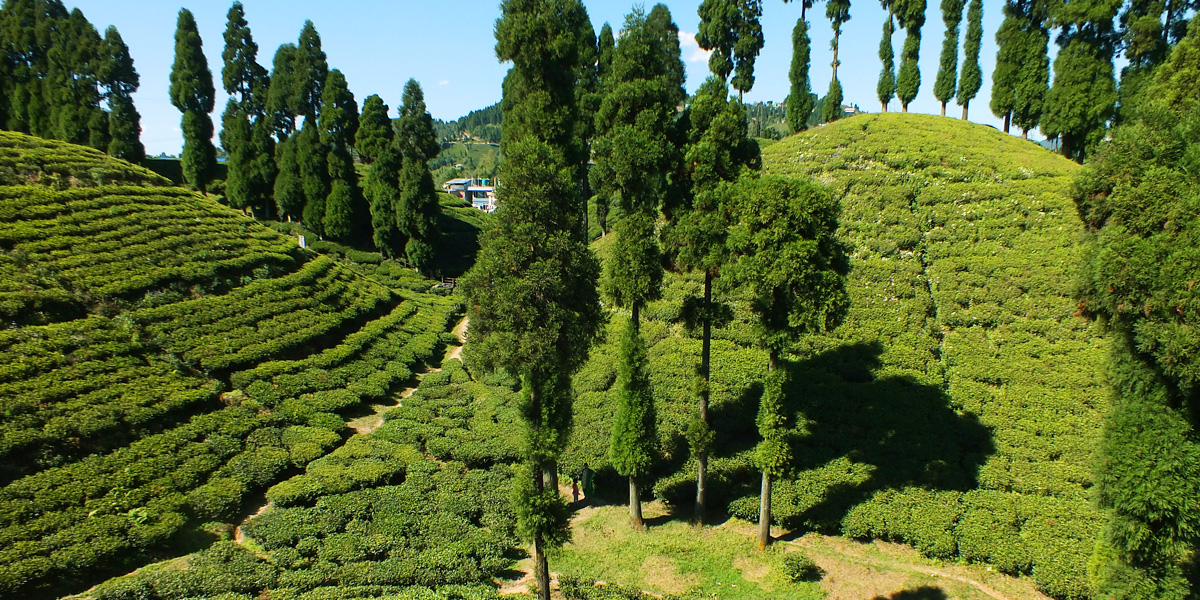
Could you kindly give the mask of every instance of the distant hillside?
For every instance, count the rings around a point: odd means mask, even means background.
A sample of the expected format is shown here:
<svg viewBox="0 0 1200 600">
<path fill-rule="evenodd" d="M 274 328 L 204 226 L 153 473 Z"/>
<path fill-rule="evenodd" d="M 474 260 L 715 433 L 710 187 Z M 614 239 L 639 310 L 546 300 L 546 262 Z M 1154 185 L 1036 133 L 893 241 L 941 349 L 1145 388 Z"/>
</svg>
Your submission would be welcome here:
<svg viewBox="0 0 1200 600">
<path fill-rule="evenodd" d="M 472 111 L 466 115 L 458 119 L 446 122 L 437 119 L 434 124 L 439 141 L 446 142 L 473 140 L 491 143 L 500 143 L 500 127 L 502 120 L 500 104 L 496 103 L 485 108 Z"/>
<path fill-rule="evenodd" d="M 296 242 L 214 202 L 174 187 L 155 174 L 85 148 L 0 132 L 0 314 L 6 325 L 0 335 L 0 597 L 52 597 L 77 590 L 177 548 L 211 543 L 218 532 L 204 528 L 237 517 L 252 494 L 294 473 L 343 442 L 344 414 L 388 398 L 440 347 L 455 305 L 452 299 L 390 288 L 344 264 L 297 247 Z"/>
<path fill-rule="evenodd" d="M 888 114 L 856 116 L 791 137 L 763 149 L 765 172 L 813 178 L 831 187 L 844 201 L 840 235 L 851 248 L 851 308 L 847 321 L 832 335 L 812 338 L 792 349 L 790 398 L 795 424 L 794 475 L 774 488 L 775 517 L 789 529 L 904 541 L 934 557 L 988 562 L 1004 572 L 1029 574 L 1043 591 L 1060 598 L 1089 596 L 1086 569 L 1103 516 L 1089 503 L 1092 455 L 1109 402 L 1100 367 L 1108 346 L 1097 326 L 1077 317 L 1071 292 L 1082 251 L 1083 228 L 1066 193 L 1077 165 L 1038 146 L 980 125 L 935 116 Z M 758 437 L 754 421 L 767 359 L 753 345 L 745 308 L 734 297 L 737 320 L 713 334 L 713 416 L 717 450 L 710 463 L 710 492 L 736 516 L 757 519 L 759 476 L 751 460 Z M 672 504 L 689 504 L 695 493 L 695 469 L 683 432 L 695 408 L 693 380 L 700 341 L 679 323 L 684 297 L 700 290 L 697 276 L 670 277 L 662 299 L 643 310 L 643 331 L 649 342 L 664 461 L 653 490 Z M 620 490 L 621 480 L 612 476 L 606 452 L 614 397 L 617 329 L 610 325 L 608 343 L 598 348 L 578 377 L 574 437 L 561 466 L 570 473 L 587 463 L 601 471 L 602 484 Z M 596 243 L 604 255 L 611 236 Z"/>
</svg>

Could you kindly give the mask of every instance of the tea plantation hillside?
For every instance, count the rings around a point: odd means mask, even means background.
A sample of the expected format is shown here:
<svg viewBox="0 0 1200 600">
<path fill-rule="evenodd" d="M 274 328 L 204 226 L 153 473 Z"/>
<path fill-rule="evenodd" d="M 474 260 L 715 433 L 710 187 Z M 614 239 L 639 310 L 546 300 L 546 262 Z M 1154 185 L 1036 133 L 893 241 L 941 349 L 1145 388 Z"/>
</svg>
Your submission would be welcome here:
<svg viewBox="0 0 1200 600">
<path fill-rule="evenodd" d="M 1081 259 L 1082 225 L 1066 192 L 1077 166 L 1039 147 L 986 127 L 934 116 L 887 114 L 855 117 L 791 137 L 764 149 L 764 172 L 817 179 L 844 198 L 840 235 L 850 245 L 852 306 L 844 324 L 830 336 L 813 338 L 793 349 L 789 395 L 795 430 L 793 476 L 774 488 L 775 517 L 785 528 L 906 542 L 937 558 L 985 561 L 1006 572 L 1030 574 L 1042 590 L 1057 597 L 1084 597 L 1090 593 L 1086 569 L 1103 516 L 1089 504 L 1092 454 L 1109 401 L 1100 375 L 1106 344 L 1096 327 L 1078 316 L 1070 294 Z M 756 520 L 760 477 L 751 462 L 757 432 L 754 421 L 767 361 L 753 346 L 745 308 L 733 301 L 738 320 L 713 334 L 713 422 L 717 431 L 710 489 L 733 515 Z M 657 496 L 677 505 L 689 504 L 695 493 L 695 469 L 683 432 L 695 409 L 693 382 L 700 342 L 679 324 L 684 297 L 700 292 L 698 276 L 670 278 L 663 299 L 644 311 L 665 464 L 654 487 Z M 576 426 L 564 467 L 569 473 L 587 462 L 604 470 L 616 367 L 615 331 L 599 350 L 577 378 Z M 622 485 L 614 478 L 609 496 L 620 498 Z"/>
<path fill-rule="evenodd" d="M 84 588 L 112 574 L 195 545 L 207 545 L 255 502 L 251 495 L 297 473 L 348 438 L 342 415 L 391 396 L 438 350 L 458 308 L 451 298 L 389 287 L 348 265 L 297 247 L 296 242 L 210 200 L 172 186 L 153 173 L 81 147 L 0 132 L 0 365 L 0 597 L 50 597 Z"/>
</svg>

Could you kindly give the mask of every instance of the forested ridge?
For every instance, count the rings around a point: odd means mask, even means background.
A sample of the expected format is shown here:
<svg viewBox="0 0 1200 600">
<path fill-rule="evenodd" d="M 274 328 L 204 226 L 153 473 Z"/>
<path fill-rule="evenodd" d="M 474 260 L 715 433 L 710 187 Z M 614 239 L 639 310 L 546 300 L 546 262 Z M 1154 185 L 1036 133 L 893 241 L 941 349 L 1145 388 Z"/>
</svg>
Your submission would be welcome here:
<svg viewBox="0 0 1200 600">
<path fill-rule="evenodd" d="M 651 598 L 647 577 L 678 578 L 666 598 L 825 598 L 835 578 L 805 550 L 804 535 L 900 542 L 934 560 L 979 567 L 1055 598 L 1190 599 L 1200 587 L 1200 444 L 1197 440 L 1200 104 L 1200 21 L 1194 0 L 966 1 L 885 0 L 875 116 L 845 109 L 841 81 L 865 68 L 839 61 L 838 47 L 858 38 L 850 0 L 797 1 L 789 96 L 783 103 L 743 103 L 764 73 L 754 67 L 764 43 L 760 0 L 702 0 L 695 43 L 708 53 L 709 77 L 688 95 L 681 30 L 667 5 L 635 6 L 620 24 L 595 27 L 581 0 L 504 0 L 495 25 L 496 57 L 509 65 L 501 102 L 447 123 L 431 118 L 420 82 L 408 80 L 394 113 L 378 94 L 357 100 L 342 72 L 329 63 L 312 20 L 264 66 L 240 1 L 226 12 L 220 68 L 209 68 L 195 15 L 179 10 L 168 94 L 181 119 L 180 188 L 145 168 L 132 94 L 142 83 L 115 27 L 101 36 L 82 14 L 57 0 L 5 0 L 0 18 L 0 178 L 0 596 L 48 598 L 78 593 L 97 600 L 286 599 L 484 600 L 521 592 L 542 599 Z M 604 533 L 606 503 L 627 509 L 629 534 L 661 549 L 666 521 L 688 521 L 703 540 L 719 527 L 753 536 L 770 578 L 721 552 L 678 543 L 630 576 L 571 538 Z M 436 189 L 436 175 L 496 176 L 499 210 L 487 215 Z M 1004 131 L 967 121 L 981 84 L 981 36 L 998 42 L 988 104 Z M 814 91 L 809 34 L 823 16 L 834 33 L 828 90 Z M 923 27 L 936 16 L 945 24 L 937 73 L 919 70 Z M 942 103 L 942 116 L 902 114 L 927 89 Z M 939 587 L 889 587 L 891 598 L 946 597 Z M 217 84 L 230 96 L 217 125 L 212 121 Z M 984 9 L 1003 13 L 998 31 L 982 31 Z M 1050 138 L 1054 153 L 1026 139 L 1035 128 Z"/>
</svg>

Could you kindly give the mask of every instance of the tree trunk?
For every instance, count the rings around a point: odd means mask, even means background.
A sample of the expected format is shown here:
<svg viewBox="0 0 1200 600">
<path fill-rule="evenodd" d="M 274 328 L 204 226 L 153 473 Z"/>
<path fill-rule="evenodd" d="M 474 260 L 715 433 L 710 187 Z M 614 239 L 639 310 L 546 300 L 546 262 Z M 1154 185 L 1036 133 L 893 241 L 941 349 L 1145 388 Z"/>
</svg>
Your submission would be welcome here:
<svg viewBox="0 0 1200 600">
<path fill-rule="evenodd" d="M 644 529 L 644 523 L 642 515 L 641 505 L 639 495 L 638 485 L 634 476 L 629 476 L 630 506 L 630 520 L 631 524 L 634 528 L 639 530 Z"/>
<path fill-rule="evenodd" d="M 542 479 L 545 487 L 556 491 L 558 490 L 558 475 L 557 462 L 552 460 L 548 464 L 544 465 Z"/>
<path fill-rule="evenodd" d="M 1023 129 L 1022 132 L 1022 136 L 1023 140 L 1028 140 L 1028 129 Z"/>
<path fill-rule="evenodd" d="M 542 536 L 538 533 L 534 537 L 534 550 L 535 576 L 538 587 L 538 600 L 550 600 L 550 577 L 544 543 Z M 533 473 L 535 488 L 539 493 L 544 492 L 544 474 L 538 473 L 539 469 L 536 464 Z"/>
<path fill-rule="evenodd" d="M 761 491 L 759 526 L 758 545 L 760 550 L 765 549 L 770 543 L 771 539 L 770 534 L 771 512 L 771 492 L 772 482 L 769 474 L 764 470 L 763 475 Z"/>
<path fill-rule="evenodd" d="M 1011 112 L 1005 115 L 1003 123 L 1003 132 L 1007 134 L 1011 131 L 1010 130 Z"/>
<path fill-rule="evenodd" d="M 838 58 L 839 44 L 840 32 L 835 32 L 832 48 L 833 50 L 833 61 L 832 66 L 833 70 L 832 74 L 835 81 L 837 78 L 837 70 L 839 65 Z"/>
<path fill-rule="evenodd" d="M 946 115 L 946 103 L 942 101 L 941 106 L 941 116 L 945 117 Z"/>
<path fill-rule="evenodd" d="M 709 386 L 711 367 L 711 320 L 707 317 L 703 323 L 700 374 L 704 382 L 700 394 L 700 420 L 707 427 L 709 422 L 708 413 L 710 394 Z M 707 449 L 703 448 L 698 451 L 697 492 L 695 510 L 695 519 L 698 524 L 703 525 L 705 520 L 706 506 Z M 711 304 L 713 275 L 711 270 L 705 270 L 704 294 L 706 311 Z M 710 315 L 711 311 L 705 314 Z"/>
<path fill-rule="evenodd" d="M 902 111 L 903 113 L 907 113 L 907 103 L 903 102 L 902 103 Z"/>
<path fill-rule="evenodd" d="M 962 120 L 968 120 L 968 111 L 969 101 L 968 101 L 963 105 L 962 110 Z"/>
</svg>

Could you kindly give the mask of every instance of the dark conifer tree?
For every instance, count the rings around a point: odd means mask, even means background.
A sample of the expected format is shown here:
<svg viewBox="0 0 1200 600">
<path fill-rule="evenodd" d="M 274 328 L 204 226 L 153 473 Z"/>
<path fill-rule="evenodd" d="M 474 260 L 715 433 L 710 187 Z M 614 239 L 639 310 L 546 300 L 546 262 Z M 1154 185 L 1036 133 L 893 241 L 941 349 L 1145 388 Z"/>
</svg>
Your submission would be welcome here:
<svg viewBox="0 0 1200 600">
<path fill-rule="evenodd" d="M 1015 89 L 1019 77 L 1020 61 L 1025 57 L 1021 45 L 1024 40 L 1023 31 L 1022 14 L 1016 3 L 1010 0 L 1004 5 L 1005 18 L 994 36 L 998 47 L 992 82 L 990 108 L 994 115 L 1003 120 L 1003 132 L 1009 133 L 1013 107 L 1016 98 Z"/>
<path fill-rule="evenodd" d="M 598 110 L 603 97 L 600 86 L 598 70 L 599 54 L 598 42 L 589 16 L 581 24 L 581 30 L 578 35 L 580 43 L 580 68 L 576 88 L 576 99 L 581 115 L 594 115 Z M 589 216 L 588 201 L 592 194 L 588 179 L 588 166 L 591 156 L 591 145 L 595 131 L 594 119 L 580 117 L 576 122 L 577 131 L 576 136 L 584 147 L 579 157 L 581 161 L 577 169 L 583 203 L 580 206 L 583 222 L 582 232 L 585 240 L 589 239 Z"/>
<path fill-rule="evenodd" d="M 597 74 L 602 84 L 606 79 L 611 69 L 615 47 L 615 41 L 610 24 L 606 22 L 602 26 L 600 34 L 597 41 Z"/>
<path fill-rule="evenodd" d="M 845 115 L 842 110 L 842 90 L 837 73 L 840 64 L 838 50 L 842 27 L 850 18 L 850 0 L 826 0 L 826 15 L 833 27 L 834 35 L 831 45 L 833 51 L 832 72 L 832 77 L 826 99 L 824 110 L 824 121 L 829 122 L 840 118 Z M 829 98 L 835 98 L 832 102 Z"/>
<path fill-rule="evenodd" d="M 394 140 L 393 124 L 388 114 L 388 107 L 379 95 L 371 95 L 364 99 L 358 128 L 355 139 L 355 148 L 365 164 L 370 165 L 375 161 Z"/>
<path fill-rule="evenodd" d="M 133 103 L 132 94 L 139 88 L 139 78 L 128 49 L 116 28 L 111 26 L 105 31 L 105 60 L 100 76 L 105 92 L 109 109 L 109 117 L 108 121 L 110 141 L 107 150 L 110 155 L 139 165 L 144 156 L 144 147 L 140 141 L 140 116 Z"/>
<path fill-rule="evenodd" d="M 697 269 L 704 272 L 703 296 L 685 300 L 685 319 L 690 327 L 701 328 L 701 353 L 696 386 L 699 406 L 697 417 L 689 421 L 687 435 L 690 448 L 697 461 L 697 491 L 695 513 L 696 521 L 702 524 L 706 518 L 708 456 L 713 437 L 708 414 L 711 365 L 711 336 L 713 327 L 722 325 L 730 310 L 713 300 L 713 283 L 728 258 L 724 235 L 729 225 L 725 199 L 716 191 L 722 182 L 734 181 L 747 169 L 757 169 L 761 163 L 757 144 L 746 137 L 744 106 L 730 100 L 728 88 L 722 80 L 711 76 L 698 90 L 688 110 L 686 120 L 689 125 L 684 163 L 690 167 L 691 201 L 666 227 L 668 254 L 679 269 Z"/>
<path fill-rule="evenodd" d="M 1057 40 L 1061 48 L 1055 59 L 1053 84 L 1046 97 L 1046 107 L 1041 129 L 1048 137 L 1060 137 L 1062 154 L 1081 163 L 1106 136 L 1108 122 L 1114 116 L 1117 95 L 1113 61 L 1115 52 L 1114 23 L 1120 3 L 1109 0 L 1085 0 L 1057 6 L 1051 20 L 1062 30 Z"/>
<path fill-rule="evenodd" d="M 970 0 L 967 11 L 967 19 L 968 23 L 964 46 L 964 59 L 960 76 L 956 102 L 962 107 L 962 119 L 967 120 L 970 101 L 974 99 L 982 85 L 982 73 L 980 63 L 980 53 L 982 41 L 982 25 L 983 7 L 982 0 Z"/>
<path fill-rule="evenodd" d="M 326 164 L 330 189 L 325 201 L 325 211 L 323 217 L 323 229 L 327 236 L 342 241 L 351 241 L 355 235 L 365 231 L 369 212 L 361 195 L 352 156 L 353 145 L 359 124 L 358 107 L 353 95 L 348 89 L 344 75 L 337 68 L 329 71 L 323 90 L 319 119 L 321 143 L 327 150 Z"/>
<path fill-rule="evenodd" d="M 705 0 L 697 10 L 701 20 L 696 39 L 701 48 L 712 51 L 709 61 L 710 72 L 725 80 L 733 73 L 732 87 L 738 91 L 740 100 L 744 93 L 752 88 L 754 81 L 754 63 L 764 44 L 760 21 L 762 13 L 761 0 Z"/>
<path fill-rule="evenodd" d="M 273 149 L 268 135 L 256 134 L 256 129 L 261 121 L 267 121 L 266 109 L 268 83 L 267 72 L 257 61 L 258 46 L 253 39 L 240 2 L 234 2 L 227 14 L 227 26 L 224 34 L 223 67 L 222 73 L 223 87 L 230 97 L 222 117 L 221 143 L 227 154 L 226 196 L 232 207 L 252 209 L 256 214 L 265 215 L 270 205 L 274 181 L 270 178 L 273 168 L 263 173 L 264 161 L 259 160 L 265 150 L 266 156 L 273 156 Z"/>
<path fill-rule="evenodd" d="M 300 33 L 292 64 L 292 95 L 289 102 L 293 113 L 306 119 L 315 119 L 323 97 L 323 87 L 329 72 L 326 56 L 322 49 L 320 37 L 311 21 L 306 21 Z"/>
<path fill-rule="evenodd" d="M 886 113 L 888 105 L 895 96 L 896 92 L 896 77 L 894 61 L 893 36 L 895 27 L 891 0 L 881 0 L 881 4 L 888 10 L 888 17 L 883 26 L 883 32 L 878 52 L 882 65 L 881 71 L 877 85 L 877 96 L 881 104 L 882 112 Z"/>
<path fill-rule="evenodd" d="M 186 9 L 180 9 L 175 36 L 175 61 L 171 72 L 169 94 L 173 105 L 183 113 L 181 128 L 185 139 L 181 160 L 183 176 L 187 183 L 204 193 L 215 172 L 215 149 L 212 142 L 213 127 L 210 115 L 213 109 L 215 91 L 212 81 L 212 75 L 202 50 L 202 43 L 192 13 Z"/>
<path fill-rule="evenodd" d="M 945 27 L 945 33 L 940 58 L 939 68 L 934 87 L 934 94 L 941 104 L 941 115 L 945 116 L 947 103 L 955 97 L 957 84 L 959 31 L 964 5 L 964 0 L 942 0 L 941 5 Z"/>
<path fill-rule="evenodd" d="M 292 106 L 291 100 L 295 77 L 294 73 L 296 46 L 290 43 L 279 46 L 273 58 L 273 65 L 269 80 L 265 110 L 273 126 L 276 141 L 281 144 L 295 131 L 297 115 Z"/>
<path fill-rule="evenodd" d="M 369 204 L 374 245 L 386 256 L 392 258 L 403 256 L 405 241 L 398 228 L 396 208 L 399 203 L 398 183 L 402 160 L 401 155 L 395 141 L 393 125 L 388 115 L 388 107 L 378 95 L 372 95 L 365 99 L 357 136 L 357 148 L 364 161 L 369 163 L 364 185 L 364 191 Z"/>
<path fill-rule="evenodd" d="M 769 371 L 756 423 L 762 439 L 757 448 L 755 461 L 762 473 L 759 537 L 760 549 L 770 543 L 772 481 L 782 476 L 792 467 L 788 436 L 790 416 L 783 410 L 786 375 L 781 368 L 782 355 L 801 335 L 826 331 L 840 323 L 850 303 L 844 281 L 850 265 L 836 234 L 840 204 L 828 191 L 809 181 L 765 176 L 761 178 L 742 178 L 737 184 L 726 184 L 724 194 L 731 198 L 732 223 L 729 235 L 732 262 L 723 269 L 723 279 L 746 290 L 754 317 L 754 336 L 769 354 Z"/>
<path fill-rule="evenodd" d="M 297 132 L 276 145 L 275 155 L 276 163 L 278 169 L 273 188 L 273 194 L 279 215 L 288 219 L 302 219 L 306 200 L 300 169 L 300 165 L 296 150 L 300 136 Z"/>
<path fill-rule="evenodd" d="M 893 3 L 897 6 L 896 12 L 900 25 L 907 31 L 901 54 L 901 62 L 897 77 L 897 96 L 901 103 L 902 111 L 907 113 L 907 107 L 916 97 L 919 91 L 921 79 L 918 63 L 921 38 L 921 30 L 925 22 L 926 0 L 900 0 Z"/>
<path fill-rule="evenodd" d="M 638 340 L 623 342 L 623 346 L 641 344 L 639 318 L 640 307 L 660 293 L 663 271 L 655 228 L 661 198 L 671 195 L 669 175 L 678 171 L 680 157 L 672 139 L 676 105 L 683 101 L 680 55 L 666 33 L 675 28 L 673 23 L 665 27 L 636 9 L 626 19 L 615 53 L 606 93 L 596 117 L 595 165 L 591 173 L 593 185 L 604 195 L 618 200 L 624 217 L 617 223 L 613 254 L 605 265 L 604 290 L 617 306 L 630 308 L 631 335 Z M 656 440 L 652 423 L 638 417 L 653 413 L 653 397 L 648 389 L 625 388 L 618 391 L 620 401 L 608 453 L 618 473 L 629 479 L 631 522 L 637 528 L 643 527 L 637 479 L 648 474 Z M 644 371 L 644 365 L 622 365 L 628 375 Z M 646 356 L 622 349 L 622 357 L 631 359 Z M 631 386 L 640 385 L 636 376 L 621 380 Z"/>
<path fill-rule="evenodd" d="M 46 114 L 48 128 L 39 135 L 106 150 L 109 138 L 107 116 L 99 106 L 101 97 L 97 72 L 103 68 L 105 63 L 103 43 L 97 31 L 77 7 L 65 17 L 48 22 L 48 30 L 40 29 L 37 35 L 50 38 L 47 56 L 49 67 L 43 89 L 49 104 Z"/>
<path fill-rule="evenodd" d="M 809 77 L 810 59 L 810 39 L 808 33 L 808 23 L 804 20 L 799 18 L 793 31 L 792 39 L 793 45 L 793 54 L 789 72 L 790 92 L 787 99 L 786 116 L 789 128 L 793 133 L 806 129 L 808 125 L 808 117 L 812 110 L 811 82 Z"/>
<path fill-rule="evenodd" d="M 397 124 L 397 141 L 403 160 L 399 177 L 399 201 L 395 208 L 398 229 L 406 239 L 405 250 L 409 263 L 415 268 L 420 269 L 431 264 L 437 235 L 437 218 L 440 212 L 435 185 L 427 163 L 438 155 L 440 149 L 433 127 L 432 116 L 427 112 L 422 89 L 417 81 L 410 79 L 405 86 L 399 120 Z"/>
<path fill-rule="evenodd" d="M 303 126 L 287 143 L 295 143 L 294 149 L 298 175 L 303 197 L 302 219 L 305 228 L 323 238 L 326 234 L 324 230 L 325 203 L 330 191 L 330 184 L 327 160 L 330 148 L 322 142 L 318 119 L 305 119 Z"/>
<path fill-rule="evenodd" d="M 1041 120 L 1049 87 L 1049 62 L 1048 53 L 1049 33 L 1044 24 L 1048 15 L 1038 10 L 1046 5 L 1041 3 L 1032 3 L 1031 10 L 1024 34 L 1024 42 L 1020 45 L 1025 57 L 1021 61 L 1014 89 L 1015 95 L 1011 122 L 1022 129 L 1022 137 L 1028 140 L 1028 131 L 1038 126 Z"/>
<path fill-rule="evenodd" d="M 492 229 L 484 233 L 478 260 L 460 283 L 466 296 L 473 336 L 468 348 L 487 365 L 500 367 L 520 377 L 525 440 L 521 450 L 524 467 L 515 481 L 513 500 L 518 535 L 532 543 L 539 600 L 550 599 L 550 574 L 546 556 L 547 547 L 561 545 L 568 536 L 568 507 L 552 483 L 558 457 L 566 443 L 572 420 L 569 376 L 583 364 L 603 318 L 597 287 L 599 264 L 579 234 L 579 186 L 573 172 L 582 151 L 573 121 L 579 117 L 573 89 L 580 64 L 578 34 L 585 14 L 579 0 L 507 0 L 501 5 L 502 15 L 496 24 L 497 57 L 513 63 L 504 84 L 501 156 L 506 184 L 499 190 L 500 206 Z"/>
</svg>

